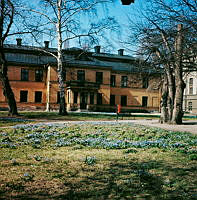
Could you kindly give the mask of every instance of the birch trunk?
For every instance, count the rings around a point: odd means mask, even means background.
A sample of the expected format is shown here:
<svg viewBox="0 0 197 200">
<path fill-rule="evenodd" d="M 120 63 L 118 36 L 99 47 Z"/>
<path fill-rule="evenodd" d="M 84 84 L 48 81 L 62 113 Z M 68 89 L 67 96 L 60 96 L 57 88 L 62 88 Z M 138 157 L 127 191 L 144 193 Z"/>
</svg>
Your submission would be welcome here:
<svg viewBox="0 0 197 200">
<path fill-rule="evenodd" d="M 57 32 L 57 41 L 58 45 L 57 58 L 57 65 L 58 79 L 60 92 L 60 96 L 59 113 L 60 115 L 64 115 L 67 114 L 66 108 L 65 97 L 65 93 L 63 77 L 63 63 L 62 46 L 62 37 L 61 16 L 61 7 L 62 1 L 60 0 L 58 0 L 57 4 L 58 10 L 58 15 L 57 28 L 56 26 Z"/>
</svg>

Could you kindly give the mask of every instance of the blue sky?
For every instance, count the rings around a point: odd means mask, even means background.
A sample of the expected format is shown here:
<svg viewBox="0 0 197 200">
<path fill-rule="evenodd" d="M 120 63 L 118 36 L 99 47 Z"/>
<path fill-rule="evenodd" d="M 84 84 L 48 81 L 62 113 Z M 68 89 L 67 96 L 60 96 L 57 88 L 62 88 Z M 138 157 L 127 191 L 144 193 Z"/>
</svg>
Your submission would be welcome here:
<svg viewBox="0 0 197 200">
<path fill-rule="evenodd" d="M 128 23 L 128 17 L 129 15 L 131 19 L 136 20 L 138 19 L 138 14 L 139 14 L 138 10 L 143 9 L 146 3 L 146 0 L 135 0 L 135 3 L 133 3 L 128 6 L 123 5 L 121 4 L 121 0 L 114 0 L 114 2 L 109 4 L 107 4 L 106 8 L 102 6 L 98 9 L 97 14 L 98 14 L 98 18 L 103 18 L 107 16 L 111 16 L 115 18 L 119 24 L 120 26 L 120 33 L 115 33 L 107 32 L 106 34 L 110 43 L 106 43 L 106 41 L 101 39 L 99 43 L 103 49 L 100 50 L 104 52 L 117 53 L 118 49 L 123 48 L 125 47 L 120 43 L 119 44 L 119 40 L 126 40 Z M 77 43 L 74 41 L 69 41 L 69 47 L 77 46 Z M 86 24 L 84 19 L 82 16 L 82 21 L 84 22 L 84 26 L 86 26 Z M 126 55 L 127 54 L 131 54 L 132 53 L 125 50 Z M 56 42 L 54 40 L 51 45 L 54 46 Z M 93 49 L 93 46 L 89 47 Z M 89 17 L 91 16 L 86 16 Z"/>
<path fill-rule="evenodd" d="M 120 40 L 122 41 L 126 40 L 127 35 L 129 34 L 127 30 L 128 24 L 128 16 L 134 21 L 138 20 L 139 16 L 139 10 L 145 9 L 144 8 L 146 4 L 146 0 L 135 0 L 135 3 L 133 3 L 128 6 L 123 5 L 121 4 L 121 0 L 114 0 L 114 2 L 109 4 L 108 3 L 106 7 L 100 6 L 97 12 L 98 18 L 103 18 L 109 16 L 113 17 L 116 19 L 120 26 L 120 32 L 113 33 L 108 31 L 109 32 L 106 32 L 107 37 L 110 43 L 109 44 L 104 40 L 101 39 L 99 43 L 100 47 L 104 47 L 100 50 L 104 52 L 117 53 L 117 49 L 124 48 L 124 45 L 119 42 Z M 70 40 L 69 44 L 70 48 L 72 46 L 76 46 L 75 42 Z M 125 50 L 126 55 L 127 54 L 131 54 L 131 52 Z M 83 20 L 81 21 L 85 21 L 87 20 Z"/>
<path fill-rule="evenodd" d="M 107 7 L 108 11 L 109 12 L 105 12 L 106 10 L 102 8 L 99 10 L 98 11 L 98 17 L 103 18 L 101 17 L 105 17 L 106 13 L 111 16 L 116 18 L 116 19 L 120 25 L 120 28 L 121 32 L 117 34 L 113 34 L 108 32 L 107 35 L 109 40 L 112 44 L 114 46 L 108 45 L 112 47 L 108 49 L 112 50 L 111 51 L 111 53 L 117 53 L 117 50 L 121 48 L 125 48 L 119 43 L 119 39 L 123 40 L 124 41 L 126 37 L 127 33 L 128 19 L 127 17 L 128 15 L 132 18 L 130 19 L 137 20 L 138 18 L 138 10 L 143 8 L 145 6 L 146 0 L 135 0 L 135 2 L 128 6 L 125 6 L 121 4 L 121 0 L 114 0 L 114 3 L 110 4 L 109 3 Z M 99 44 L 99 45 L 103 46 L 107 46 L 106 42 L 103 41 L 105 40 L 101 40 Z M 77 45 L 74 42 L 70 41 L 69 44 L 70 47 L 75 46 Z M 29 39 L 30 42 L 27 44 L 34 45 L 36 44 L 32 41 L 34 40 Z M 49 39 L 44 36 L 42 38 L 42 44 L 44 41 Z M 56 42 L 54 40 L 51 45 L 54 47 Z M 15 43 L 15 39 L 11 39 L 11 43 Z M 25 39 L 25 36 L 23 36 L 24 40 L 23 39 L 24 42 L 28 40 Z M 39 2 L 39 0 L 36 1 Z M 102 49 L 103 51 L 105 50 L 103 49 Z"/>
<path fill-rule="evenodd" d="M 146 0 L 135 0 L 135 3 L 130 4 L 129 6 L 123 5 L 121 4 L 121 0 L 115 0 L 114 3 L 109 5 L 108 8 L 109 13 L 107 13 L 111 16 L 114 16 L 120 25 L 120 27 L 121 31 L 119 35 L 113 34 L 110 36 L 109 34 L 109 39 L 112 43 L 114 47 L 113 48 L 112 53 L 116 53 L 118 49 L 123 48 L 124 48 L 124 44 L 123 46 L 120 42 L 119 44 L 119 39 L 123 41 L 126 40 L 127 35 L 129 34 L 127 30 L 128 24 L 128 17 L 129 15 L 130 19 L 135 20 L 133 21 L 139 20 L 139 10 L 143 10 L 145 8 L 146 4 Z M 127 54 L 130 54 L 131 52 L 126 51 Z M 101 41 L 101 45 L 102 47 L 102 43 Z"/>
</svg>

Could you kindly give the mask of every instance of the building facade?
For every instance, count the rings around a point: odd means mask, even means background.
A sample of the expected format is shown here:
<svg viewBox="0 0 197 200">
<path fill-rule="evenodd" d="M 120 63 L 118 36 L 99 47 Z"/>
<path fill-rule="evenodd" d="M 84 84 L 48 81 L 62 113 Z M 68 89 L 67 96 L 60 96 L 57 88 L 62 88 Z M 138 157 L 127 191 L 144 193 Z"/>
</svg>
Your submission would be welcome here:
<svg viewBox="0 0 197 200">
<path fill-rule="evenodd" d="M 193 72 L 186 73 L 185 76 L 184 81 L 185 79 L 186 87 L 184 92 L 183 101 L 183 108 L 185 112 L 193 113 L 197 113 L 197 72 L 195 71 L 191 71 Z"/>
<path fill-rule="evenodd" d="M 117 54 L 108 54 L 100 52 L 100 46 L 96 46 L 94 52 L 86 52 L 77 48 L 64 49 L 64 70 L 63 72 L 65 88 L 67 110 L 80 111 L 80 110 L 101 111 L 116 111 L 117 104 L 120 104 L 123 112 L 134 112 L 158 111 L 160 103 L 160 94 L 159 89 L 160 77 L 159 73 L 154 72 L 149 69 L 143 69 L 138 60 L 130 56 L 124 55 L 123 49 L 120 49 Z M 59 107 L 59 91 L 57 71 L 57 64 L 56 59 L 48 54 L 44 54 L 43 51 L 36 47 L 24 46 L 20 42 L 16 45 L 5 45 L 6 57 L 8 64 L 8 75 L 15 97 L 17 104 L 19 110 L 25 109 L 36 110 L 36 109 L 47 110 L 57 110 Z M 0 82 L 0 109 L 7 109 L 7 104 L 2 89 L 2 85 Z M 55 53 L 57 49 L 49 48 L 46 42 L 45 50 Z"/>
</svg>

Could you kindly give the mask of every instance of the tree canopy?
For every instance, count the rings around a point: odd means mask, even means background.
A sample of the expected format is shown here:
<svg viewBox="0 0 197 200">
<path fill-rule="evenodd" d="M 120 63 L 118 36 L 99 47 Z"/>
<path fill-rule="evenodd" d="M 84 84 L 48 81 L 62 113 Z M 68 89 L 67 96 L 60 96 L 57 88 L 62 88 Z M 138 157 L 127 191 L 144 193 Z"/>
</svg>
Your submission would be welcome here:
<svg viewBox="0 0 197 200">
<path fill-rule="evenodd" d="M 162 115 L 161 122 L 164 122 L 178 124 L 182 123 L 183 110 L 182 107 L 183 95 L 185 84 L 183 78 L 183 71 L 192 67 L 196 66 L 196 27 L 197 23 L 196 6 L 196 1 L 188 0 L 166 1 L 168 0 L 151 0 L 147 5 L 146 10 L 141 12 L 142 20 L 137 22 L 130 21 L 130 35 L 128 44 L 135 43 L 138 47 L 136 54 L 143 57 L 147 61 L 151 63 L 155 67 L 163 70 L 161 109 Z"/>
</svg>

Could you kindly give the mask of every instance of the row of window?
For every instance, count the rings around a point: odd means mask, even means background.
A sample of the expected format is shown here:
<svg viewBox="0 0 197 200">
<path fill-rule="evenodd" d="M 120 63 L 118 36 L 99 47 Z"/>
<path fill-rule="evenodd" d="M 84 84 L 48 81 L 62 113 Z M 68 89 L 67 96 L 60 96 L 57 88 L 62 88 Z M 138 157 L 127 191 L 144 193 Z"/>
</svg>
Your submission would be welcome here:
<svg viewBox="0 0 197 200">
<path fill-rule="evenodd" d="M 121 87 L 128 87 L 128 76 L 121 76 Z M 149 82 L 148 77 L 144 77 L 142 80 L 142 88 L 148 88 Z M 117 86 L 116 85 L 116 75 L 111 75 L 110 81 L 110 85 L 113 87 Z"/>
<path fill-rule="evenodd" d="M 20 102 L 28 102 L 28 91 L 20 91 Z M 40 91 L 35 91 L 35 97 L 34 102 L 37 103 L 41 103 L 42 101 L 42 92 Z"/>
<path fill-rule="evenodd" d="M 43 81 L 43 70 L 41 69 L 36 69 L 35 72 L 35 80 L 36 82 L 40 82 Z M 21 81 L 28 81 L 29 79 L 29 70 L 27 69 L 22 68 L 21 71 Z"/>
<path fill-rule="evenodd" d="M 121 99 L 121 106 L 127 106 L 127 97 L 126 95 L 122 95 L 120 101 Z M 143 107 L 147 107 L 148 103 L 148 98 L 147 96 L 143 96 L 142 99 L 142 105 Z M 111 106 L 115 106 L 116 105 L 115 100 L 116 96 L 114 95 L 110 95 L 110 104 Z M 101 93 L 97 93 L 97 103 L 98 105 L 102 105 L 102 95 Z M 91 94 L 90 92 L 90 104 L 94 104 L 94 95 L 96 95 L 92 92 Z M 77 104 L 78 102 L 78 92 L 74 92 L 74 103 Z M 81 97 L 82 97 L 87 94 L 85 93 L 81 93 Z M 87 98 L 86 96 L 85 98 Z"/>
<path fill-rule="evenodd" d="M 24 91 L 20 91 L 20 102 L 28 102 L 28 91 L 22 90 Z M 35 91 L 35 93 L 34 98 L 35 96 L 34 102 L 37 103 L 41 103 L 42 101 L 42 92 L 40 91 Z M 97 103 L 98 105 L 102 105 L 102 95 L 101 93 L 97 93 Z M 90 93 L 90 104 L 94 104 L 94 93 Z M 74 92 L 74 103 L 77 103 L 78 96 L 78 92 Z M 60 103 L 60 92 L 57 92 L 57 103 Z M 85 95 L 87 93 L 81 93 L 81 96 Z M 68 101 L 70 104 L 69 96 L 68 94 Z M 85 99 L 84 102 L 86 101 Z"/>
<path fill-rule="evenodd" d="M 28 102 L 28 91 L 20 91 L 20 102 Z M 34 102 L 37 103 L 41 103 L 42 101 L 42 92 L 40 91 L 35 91 L 35 97 Z M 123 95 L 121 97 L 121 106 L 127 106 L 127 96 Z M 102 105 L 102 95 L 101 93 L 97 93 L 97 105 Z M 147 107 L 148 99 L 148 97 L 144 96 L 142 98 L 142 105 L 143 107 Z M 115 95 L 110 95 L 110 105 L 112 106 L 116 105 L 115 102 Z M 74 92 L 74 103 L 78 104 L 78 92 Z M 92 92 L 91 94 L 90 92 L 90 104 L 94 104 L 94 95 L 96 95 Z M 84 102 L 82 100 L 81 103 L 87 103 L 86 102 L 87 94 L 85 93 L 81 93 L 81 95 L 82 99 L 84 98 Z M 57 96 L 57 103 L 61 102 L 60 101 L 60 94 L 58 91 Z M 69 100 L 68 98 L 68 103 L 70 103 Z M 68 97 L 69 99 L 69 94 Z"/>
<path fill-rule="evenodd" d="M 121 100 L 120 104 L 121 102 L 121 106 L 127 106 L 127 97 L 128 96 L 122 95 L 120 100 Z M 148 97 L 147 96 L 143 96 L 142 99 L 142 105 L 143 107 L 147 107 L 148 103 Z M 112 106 L 116 105 L 115 102 L 115 95 L 110 95 L 110 105 Z"/>
<path fill-rule="evenodd" d="M 35 70 L 35 81 L 39 82 L 42 81 L 43 81 L 43 71 L 42 69 L 39 69 Z M 27 69 L 22 68 L 21 71 L 21 81 L 28 81 L 29 79 L 29 70 Z M 80 81 L 85 81 L 85 70 L 78 70 L 77 73 L 77 80 Z M 96 72 L 96 83 L 101 84 L 103 83 L 103 72 Z M 121 79 L 121 87 L 128 87 L 128 76 L 122 76 Z M 110 81 L 110 85 L 113 87 L 117 86 L 116 85 L 116 75 L 111 75 Z M 148 78 L 146 77 L 144 77 L 142 81 L 143 83 L 142 88 L 148 88 Z M 63 71 L 63 81 L 67 80 L 66 79 L 66 71 Z"/>
<path fill-rule="evenodd" d="M 121 98 L 121 106 L 127 106 L 127 96 L 122 95 Z M 115 95 L 110 95 L 110 105 L 113 106 L 115 105 Z"/>
<path fill-rule="evenodd" d="M 85 81 L 85 71 L 83 70 L 78 70 L 77 73 L 77 80 L 80 81 Z M 103 83 L 103 72 L 96 72 L 96 83 L 101 84 Z M 121 87 L 128 87 L 128 76 L 121 76 Z M 110 80 L 110 85 L 113 87 L 117 86 L 116 85 L 116 75 L 111 75 Z M 148 84 L 149 82 L 147 77 L 144 77 L 142 81 L 142 88 L 148 88 Z"/>
<path fill-rule="evenodd" d="M 77 73 L 77 80 L 80 81 L 85 81 L 85 70 L 78 70 Z M 101 84 L 103 83 L 103 72 L 96 72 L 96 83 Z"/>
</svg>

